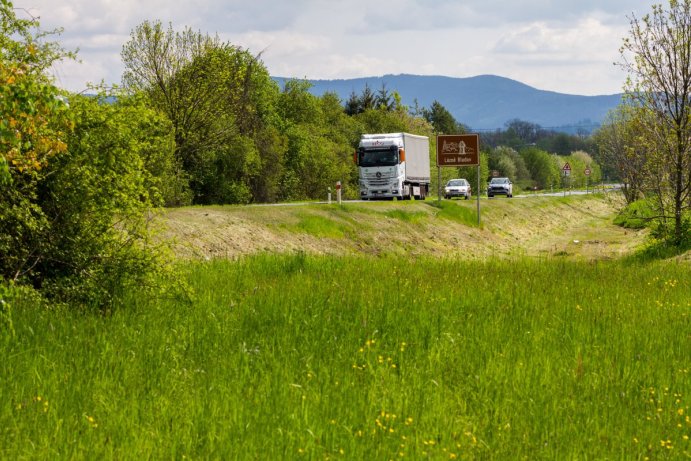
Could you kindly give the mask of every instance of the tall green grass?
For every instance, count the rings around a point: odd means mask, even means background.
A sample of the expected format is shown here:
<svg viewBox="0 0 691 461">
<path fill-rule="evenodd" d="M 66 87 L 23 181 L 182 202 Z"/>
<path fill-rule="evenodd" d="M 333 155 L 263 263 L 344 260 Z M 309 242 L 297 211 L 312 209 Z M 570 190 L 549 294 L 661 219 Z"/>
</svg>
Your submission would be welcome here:
<svg viewBox="0 0 691 461">
<path fill-rule="evenodd" d="M 464 224 L 471 227 L 477 227 L 477 213 L 474 202 L 471 204 L 467 203 L 463 204 L 450 201 L 437 201 L 435 202 L 429 202 L 429 205 L 438 209 L 437 216 L 446 219 Z"/>
<path fill-rule="evenodd" d="M 687 459 L 691 454 L 691 290 L 689 265 L 515 260 L 479 263 L 454 260 L 295 256 L 259 256 L 237 261 L 215 261 L 187 266 L 187 278 L 195 293 L 192 305 L 144 298 L 133 292 L 124 307 L 105 317 L 65 310 L 53 310 L 15 301 L 11 312 L 15 335 L 2 331 L 0 371 L 0 459 L 338 459 Z"/>
</svg>

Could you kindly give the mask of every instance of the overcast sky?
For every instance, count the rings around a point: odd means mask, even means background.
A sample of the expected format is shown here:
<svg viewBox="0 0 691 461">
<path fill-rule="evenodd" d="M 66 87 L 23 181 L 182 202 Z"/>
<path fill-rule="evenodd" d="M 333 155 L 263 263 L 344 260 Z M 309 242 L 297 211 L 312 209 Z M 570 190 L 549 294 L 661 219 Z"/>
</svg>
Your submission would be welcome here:
<svg viewBox="0 0 691 461">
<path fill-rule="evenodd" d="M 650 12 L 653 2 L 640 0 L 224 0 L 14 0 L 14 6 L 39 17 L 43 29 L 65 28 L 58 40 L 67 50 L 79 49 L 81 64 L 64 62 L 53 67 L 58 85 L 73 91 L 84 91 L 87 82 L 120 83 L 123 69 L 119 53 L 135 27 L 146 20 L 170 23 L 176 31 L 188 26 L 203 33 L 218 34 L 223 40 L 261 54 L 270 75 L 314 79 L 332 79 L 401 74 L 436 75 L 463 77 L 491 74 L 514 79 L 540 89 L 580 95 L 613 94 L 621 91 L 626 74 L 612 63 L 620 60 L 619 49 L 630 28 L 629 17 L 640 17 Z"/>
</svg>

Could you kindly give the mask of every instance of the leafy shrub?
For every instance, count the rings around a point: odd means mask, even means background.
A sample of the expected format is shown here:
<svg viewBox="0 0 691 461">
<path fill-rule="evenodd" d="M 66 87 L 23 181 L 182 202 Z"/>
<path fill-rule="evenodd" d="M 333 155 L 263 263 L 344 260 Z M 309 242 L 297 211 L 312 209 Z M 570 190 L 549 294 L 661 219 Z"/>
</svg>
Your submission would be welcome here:
<svg viewBox="0 0 691 461">
<path fill-rule="evenodd" d="M 28 286 L 39 290 L 53 301 L 109 308 L 122 292 L 132 286 L 150 286 L 151 275 L 162 271 L 160 252 L 150 243 L 149 218 L 152 205 L 161 202 L 157 179 L 173 169 L 166 157 L 173 145 L 168 134 L 170 130 L 158 122 L 153 112 L 144 110 L 141 104 L 124 105 L 104 99 L 79 96 L 66 98 L 46 76 L 46 70 L 55 62 L 74 55 L 45 39 L 52 32 L 42 32 L 36 19 L 22 20 L 15 16 L 13 5 L 6 0 L 0 0 L 0 11 L 3 19 L 0 34 L 0 96 L 0 266 L 1 283 L 13 282 L 24 289 Z M 4 324 L 12 325 L 8 305 L 4 304 L 2 314 Z M 9 292 L 3 287 L 0 297 L 5 304 Z"/>
<path fill-rule="evenodd" d="M 652 218 L 653 210 L 647 200 L 639 200 L 628 204 L 623 210 L 622 209 L 614 220 L 615 224 L 625 228 L 634 229 L 642 229 L 648 226 L 648 224 Z"/>
<path fill-rule="evenodd" d="M 691 218 L 687 216 L 681 220 L 681 232 L 678 234 L 676 233 L 673 221 L 655 220 L 651 226 L 651 236 L 656 239 L 666 244 L 670 244 L 678 250 L 684 251 L 691 247 Z"/>
<path fill-rule="evenodd" d="M 31 171 L 12 170 L 12 181 L 1 186 L 0 209 L 0 273 L 5 280 L 14 280 L 37 288 L 54 302 L 104 309 L 110 308 L 124 291 L 133 286 L 153 286 L 151 275 L 162 271 L 161 252 L 152 242 L 149 225 L 153 201 L 159 197 L 141 154 L 150 145 L 141 141 L 150 136 L 137 121 L 147 114 L 138 114 L 131 108 L 124 110 L 117 104 L 105 104 L 99 98 L 73 97 L 69 106 L 72 128 L 66 137 L 66 150 L 54 154 L 38 168 Z"/>
</svg>

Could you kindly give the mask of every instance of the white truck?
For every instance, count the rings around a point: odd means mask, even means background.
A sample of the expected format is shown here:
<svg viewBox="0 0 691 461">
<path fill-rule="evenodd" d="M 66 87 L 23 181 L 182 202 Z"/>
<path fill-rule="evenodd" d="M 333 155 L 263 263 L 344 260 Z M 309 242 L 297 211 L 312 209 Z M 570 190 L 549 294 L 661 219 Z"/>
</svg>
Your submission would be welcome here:
<svg viewBox="0 0 691 461">
<path fill-rule="evenodd" d="M 395 197 L 401 200 L 408 200 L 412 198 L 424 200 L 429 191 L 430 179 L 430 164 L 429 141 L 428 137 L 404 133 L 389 133 L 385 134 L 363 134 L 355 155 L 355 161 L 358 166 L 360 198 L 364 200 L 380 199 L 391 200 Z"/>
</svg>

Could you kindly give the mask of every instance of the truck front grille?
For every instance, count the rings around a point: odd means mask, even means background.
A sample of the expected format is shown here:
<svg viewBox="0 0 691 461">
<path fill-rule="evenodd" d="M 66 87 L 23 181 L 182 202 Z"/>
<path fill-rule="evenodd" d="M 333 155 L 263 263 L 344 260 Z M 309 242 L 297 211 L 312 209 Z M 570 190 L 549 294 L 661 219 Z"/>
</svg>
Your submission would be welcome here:
<svg viewBox="0 0 691 461">
<path fill-rule="evenodd" d="M 393 176 L 380 174 L 378 178 L 376 174 L 366 174 L 365 179 L 366 183 L 371 187 L 384 187 L 389 185 Z"/>
</svg>

